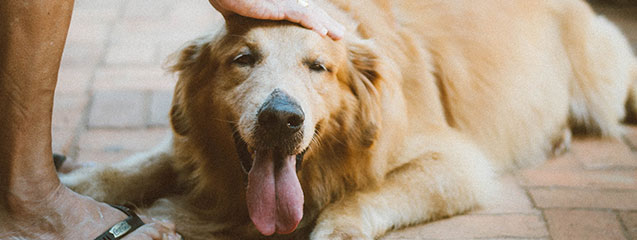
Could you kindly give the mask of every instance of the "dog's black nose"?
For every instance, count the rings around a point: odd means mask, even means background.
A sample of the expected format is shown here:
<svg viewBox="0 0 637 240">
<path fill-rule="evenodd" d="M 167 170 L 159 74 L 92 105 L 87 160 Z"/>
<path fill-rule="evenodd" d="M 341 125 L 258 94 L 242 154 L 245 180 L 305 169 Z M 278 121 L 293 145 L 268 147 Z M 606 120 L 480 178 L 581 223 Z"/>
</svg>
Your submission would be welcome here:
<svg viewBox="0 0 637 240">
<path fill-rule="evenodd" d="M 259 127 L 264 129 L 270 134 L 275 135 L 271 137 L 282 138 L 287 138 L 296 133 L 302 128 L 304 120 L 304 113 L 299 105 L 288 95 L 280 90 L 276 89 L 271 94 L 266 101 L 261 107 L 258 113 L 258 121 Z"/>
</svg>

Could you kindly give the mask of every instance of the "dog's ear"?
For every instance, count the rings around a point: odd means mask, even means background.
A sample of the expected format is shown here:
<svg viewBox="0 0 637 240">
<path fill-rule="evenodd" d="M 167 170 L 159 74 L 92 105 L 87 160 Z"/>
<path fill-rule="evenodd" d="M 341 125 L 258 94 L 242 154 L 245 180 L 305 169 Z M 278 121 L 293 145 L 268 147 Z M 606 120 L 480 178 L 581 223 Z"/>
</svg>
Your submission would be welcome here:
<svg viewBox="0 0 637 240">
<path fill-rule="evenodd" d="M 204 38 L 200 38 L 189 42 L 183 47 L 178 51 L 168 56 L 166 63 L 168 70 L 172 72 L 179 73 L 185 71 L 194 66 L 197 60 L 200 56 L 204 45 Z"/>
<path fill-rule="evenodd" d="M 184 109 L 188 106 L 185 105 L 187 92 L 190 85 L 196 84 L 198 76 L 201 76 L 200 72 L 204 70 L 201 66 L 201 62 L 207 62 L 204 55 L 207 55 L 206 50 L 207 41 L 203 38 L 201 38 L 188 43 L 179 51 L 170 56 L 167 63 L 171 64 L 168 68 L 168 70 L 178 74 L 179 79 L 175 87 L 170 114 L 170 122 L 175 133 L 183 136 L 187 134 L 191 125 L 188 122 L 187 111 Z"/>
<path fill-rule="evenodd" d="M 170 112 L 170 121 L 172 128 L 175 133 L 179 135 L 184 136 L 189 132 L 191 124 L 188 123 L 188 119 L 184 110 L 183 99 L 183 89 L 182 84 L 178 83 L 175 89 Z"/>
<path fill-rule="evenodd" d="M 359 106 L 359 113 L 355 122 L 362 124 L 357 128 L 359 132 L 357 134 L 363 147 L 370 147 L 374 142 L 377 136 L 378 128 L 381 120 L 380 113 L 379 96 L 377 88 L 378 82 L 381 78 L 378 68 L 378 55 L 373 51 L 374 45 L 371 40 L 364 40 L 358 39 L 347 43 L 349 64 L 349 86 L 352 92 L 357 98 Z"/>
</svg>

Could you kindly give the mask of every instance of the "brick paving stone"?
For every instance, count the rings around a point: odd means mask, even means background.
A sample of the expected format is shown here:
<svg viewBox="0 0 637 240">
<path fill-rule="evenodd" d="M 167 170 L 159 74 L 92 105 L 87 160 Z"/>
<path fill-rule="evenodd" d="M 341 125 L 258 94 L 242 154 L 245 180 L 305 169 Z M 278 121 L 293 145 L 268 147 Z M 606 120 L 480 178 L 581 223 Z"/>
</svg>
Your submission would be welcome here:
<svg viewBox="0 0 637 240">
<path fill-rule="evenodd" d="M 169 134 L 170 130 L 167 128 L 152 128 L 150 129 L 137 129 L 133 130 L 125 129 L 104 129 L 90 130 L 82 134 L 79 139 L 79 146 L 80 150 L 93 150 L 107 152 L 136 151 L 145 151 L 150 149 L 162 142 Z"/>
<path fill-rule="evenodd" d="M 114 42 L 121 43 L 127 43 L 131 42 L 140 43 L 150 43 L 155 44 L 161 41 L 178 40 L 185 40 L 183 36 L 179 36 L 175 33 L 178 30 L 175 24 L 166 20 L 148 19 L 123 19 L 123 20 L 116 22 L 111 33 L 111 38 Z"/>
<path fill-rule="evenodd" d="M 111 38 L 112 42 L 126 42 L 149 43 L 174 42 L 185 42 L 211 32 L 211 30 L 216 29 L 221 26 L 220 22 L 216 20 L 210 21 L 206 21 L 198 20 L 193 22 L 170 21 L 167 19 L 156 20 L 150 19 L 125 19 L 114 24 Z"/>
<path fill-rule="evenodd" d="M 540 215 L 508 214 L 503 215 L 463 215 L 437 221 L 426 224 L 416 226 L 389 233 L 381 239 L 387 240 L 406 239 L 453 239 L 502 238 L 543 238 L 548 237 L 548 232 L 544 223 Z"/>
<path fill-rule="evenodd" d="M 87 68 L 73 67 L 66 67 L 59 70 L 58 75 L 58 81 L 56 87 L 55 95 L 85 95 L 90 81 L 92 77 L 92 69 Z"/>
<path fill-rule="evenodd" d="M 88 122 L 89 128 L 95 128 L 114 127 L 118 128 L 135 127 L 141 127 L 145 126 L 145 120 L 147 112 L 145 105 L 145 94 L 140 91 L 97 91 L 94 95 Z"/>
<path fill-rule="evenodd" d="M 67 41 L 62 58 L 61 63 L 61 71 L 65 71 L 66 68 L 85 68 L 91 70 L 101 61 L 101 56 L 104 48 L 103 44 L 96 43 L 92 43 L 70 42 Z"/>
<path fill-rule="evenodd" d="M 95 10 L 101 10 L 105 11 L 113 9 L 120 9 L 122 5 L 126 0 L 102 0 L 98 1 L 90 0 L 76 0 L 74 4 L 74 10 L 76 11 Z"/>
<path fill-rule="evenodd" d="M 218 12 L 214 11 L 211 5 L 204 1 L 192 0 L 182 0 L 181 3 L 174 6 L 172 11 L 169 13 L 170 19 L 181 24 L 190 22 L 193 23 L 198 23 L 197 27 L 206 27 L 219 25 L 223 20 L 222 16 Z"/>
<path fill-rule="evenodd" d="M 108 47 L 105 58 L 105 63 L 109 65 L 113 65 L 124 64 L 128 66 L 132 65 L 145 65 L 154 64 L 156 58 L 157 48 L 155 44 L 139 43 L 119 43 Z"/>
<path fill-rule="evenodd" d="M 615 190 L 602 190 L 580 189 L 530 189 L 529 191 L 537 207 L 542 208 L 595 208 L 627 210 L 637 210 L 637 191 Z"/>
<path fill-rule="evenodd" d="M 629 142 L 626 143 L 630 145 L 629 146 L 633 148 L 632 150 L 634 151 L 637 150 L 637 126 L 626 125 L 625 128 L 626 132 L 625 130 L 624 138 Z"/>
<path fill-rule="evenodd" d="M 572 143 L 572 150 L 576 158 L 583 163 L 586 169 L 602 169 L 625 168 L 637 168 L 637 156 L 632 152 L 630 148 L 621 141 L 609 139 L 602 140 L 596 139 L 581 139 Z"/>
<path fill-rule="evenodd" d="M 629 239 L 637 239 L 637 212 L 620 212 L 620 217 L 626 229 L 627 233 Z"/>
<path fill-rule="evenodd" d="M 609 240 L 620 240 L 625 239 L 621 226 L 617 219 L 616 215 L 612 212 L 604 211 L 572 210 L 546 210 L 544 213 L 549 225 L 549 229 L 553 240 L 571 239 L 586 240 L 598 240 L 602 239 Z"/>
<path fill-rule="evenodd" d="M 149 126 L 169 126 L 169 113 L 171 106 L 173 94 L 171 91 L 158 91 L 160 92 L 154 92 L 151 96 L 150 113 Z"/>
<path fill-rule="evenodd" d="M 522 185 L 526 186 L 537 187 L 542 186 L 549 187 L 553 186 L 566 187 L 584 187 L 598 189 L 630 189 L 637 190 L 637 170 L 604 170 L 588 171 L 584 170 L 574 171 L 569 171 L 557 170 L 553 171 L 545 170 L 524 170 L 520 173 Z"/>
<path fill-rule="evenodd" d="M 172 91 L 176 82 L 176 77 L 172 74 L 167 73 L 162 69 L 158 67 L 137 67 L 135 68 L 100 68 L 96 70 L 93 88 L 97 90 L 163 90 Z"/>
<path fill-rule="evenodd" d="M 548 159 L 544 163 L 529 169 L 540 170 L 576 170 L 583 169 L 584 167 L 583 163 L 577 159 L 573 151 L 568 151 L 567 153 Z"/>
<path fill-rule="evenodd" d="M 75 22 L 92 23 L 111 23 L 115 21 L 119 16 L 120 8 L 104 8 L 100 9 L 96 8 L 92 8 L 78 9 L 77 6 L 73 13 L 71 21 Z"/>
<path fill-rule="evenodd" d="M 83 110 L 85 109 L 88 99 L 83 95 L 72 95 L 56 94 L 54 101 L 53 114 L 52 119 L 52 123 L 53 127 L 70 129 L 74 129 L 79 126 L 83 116 Z"/>
<path fill-rule="evenodd" d="M 107 40 L 110 27 L 110 25 L 106 23 L 100 22 L 96 23 L 75 21 L 71 21 L 70 28 L 67 37 L 67 43 L 75 43 L 77 42 L 91 44 L 94 46 L 99 46 L 103 44 Z"/>
<path fill-rule="evenodd" d="M 178 29 L 176 29 L 177 35 L 173 36 L 171 38 L 167 38 L 161 39 L 167 42 L 171 41 L 173 42 L 180 41 L 185 43 L 186 42 L 203 36 L 207 36 L 221 28 L 223 26 L 221 22 L 216 20 L 212 20 L 211 22 L 204 22 L 204 24 L 199 23 L 201 24 L 180 25 L 175 24 L 174 27 Z"/>
<path fill-rule="evenodd" d="M 559 187 L 573 187 L 580 188 L 587 187 L 599 189 L 637 189 L 637 171 L 633 169 L 590 170 L 586 170 L 584 164 L 577 160 L 574 153 L 570 152 L 554 159 L 550 159 L 545 163 L 539 166 L 532 168 L 520 170 L 517 175 L 520 180 L 520 184 L 527 187 L 550 187 L 554 186 Z M 580 140 L 576 140 L 573 145 L 581 145 Z M 625 155 L 632 156 L 632 153 L 626 151 Z"/>
<path fill-rule="evenodd" d="M 130 0 L 126 2 L 124 13 L 124 18 L 147 19 L 160 19 L 164 17 L 169 13 L 172 8 L 174 1 L 158 0 Z"/>
<path fill-rule="evenodd" d="M 540 212 L 534 208 L 525 190 L 520 187 L 516 182 L 516 178 L 510 174 L 499 178 L 499 182 L 501 185 L 501 190 L 484 209 L 469 213 L 472 214 L 496 214 L 515 213 L 536 214 L 540 214 Z"/>
<path fill-rule="evenodd" d="M 183 4 L 176 5 L 170 15 L 171 22 L 177 26 L 181 26 L 178 31 L 188 37 L 186 40 L 190 40 L 194 38 L 211 32 L 221 27 L 223 22 L 222 16 L 217 12 L 205 1 L 189 0 L 182 0 Z"/>
<path fill-rule="evenodd" d="M 73 143 L 73 138 L 74 140 L 76 130 L 71 128 L 52 128 L 52 149 L 54 153 L 68 154 Z"/>
</svg>

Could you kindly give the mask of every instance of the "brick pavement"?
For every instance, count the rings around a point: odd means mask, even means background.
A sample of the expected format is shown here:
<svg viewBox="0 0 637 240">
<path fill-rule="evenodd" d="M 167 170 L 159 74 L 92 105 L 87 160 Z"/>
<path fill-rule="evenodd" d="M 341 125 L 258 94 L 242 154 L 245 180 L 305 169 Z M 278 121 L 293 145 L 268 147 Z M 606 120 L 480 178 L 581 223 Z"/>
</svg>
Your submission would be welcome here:
<svg viewBox="0 0 637 240">
<path fill-rule="evenodd" d="M 77 0 L 63 59 L 55 102 L 53 123 L 54 151 L 66 154 L 80 162 L 112 162 L 136 152 L 145 150 L 160 142 L 169 129 L 167 117 L 175 78 L 161 69 L 166 57 L 187 41 L 208 32 L 218 26 L 221 19 L 204 0 L 183 0 L 179 1 L 161 0 Z M 503 190 L 498 199 L 484 209 L 451 218 L 411 227 L 388 234 L 383 239 L 587 239 L 637 239 L 637 127 L 629 127 L 628 135 L 622 140 L 577 139 L 568 153 L 536 167 L 500 176 Z M 619 24 L 633 44 L 637 46 L 637 7 L 617 7 L 598 6 L 597 10 Z"/>
</svg>

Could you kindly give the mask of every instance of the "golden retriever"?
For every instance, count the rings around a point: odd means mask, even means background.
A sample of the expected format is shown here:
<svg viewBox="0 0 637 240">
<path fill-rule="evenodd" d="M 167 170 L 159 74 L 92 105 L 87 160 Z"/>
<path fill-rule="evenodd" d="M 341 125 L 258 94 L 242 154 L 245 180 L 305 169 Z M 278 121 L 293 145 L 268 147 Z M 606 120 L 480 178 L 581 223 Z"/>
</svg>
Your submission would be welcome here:
<svg viewBox="0 0 637 240">
<path fill-rule="evenodd" d="M 128 203 L 140 206 L 144 214 L 173 221 L 186 239 L 374 239 L 393 229 L 463 213 L 481 206 L 498 196 L 494 172 L 537 164 L 568 146 L 571 130 L 606 137 L 619 137 L 622 133 L 621 121 L 634 106 L 637 63 L 627 41 L 616 27 L 604 18 L 595 15 L 589 6 L 582 0 L 406 0 L 384 1 L 358 0 L 316 0 L 310 4 L 318 4 L 347 27 L 348 33 L 343 40 L 333 41 L 292 23 L 230 17 L 218 32 L 191 42 L 177 55 L 173 69 L 179 75 L 170 115 L 174 134 L 166 143 L 152 151 L 114 164 L 78 170 L 62 177 L 64 183 L 79 192 L 109 203 Z"/>
</svg>

